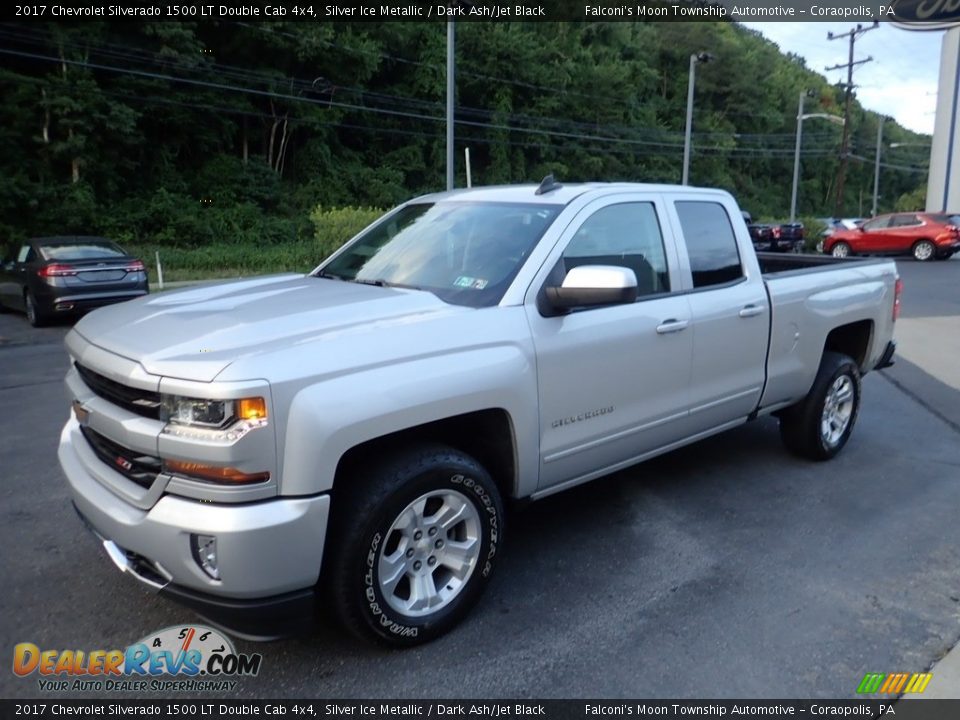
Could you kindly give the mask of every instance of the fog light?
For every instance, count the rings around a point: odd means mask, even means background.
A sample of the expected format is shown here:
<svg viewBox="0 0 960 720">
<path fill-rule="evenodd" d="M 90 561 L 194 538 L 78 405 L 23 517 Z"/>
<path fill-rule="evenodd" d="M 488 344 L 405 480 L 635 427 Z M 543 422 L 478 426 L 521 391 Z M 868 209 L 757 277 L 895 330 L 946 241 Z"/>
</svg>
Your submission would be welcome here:
<svg viewBox="0 0 960 720">
<path fill-rule="evenodd" d="M 204 572 L 210 577 L 215 580 L 220 580 L 217 552 L 217 541 L 215 536 L 207 535 L 191 534 L 194 559 Z"/>
</svg>

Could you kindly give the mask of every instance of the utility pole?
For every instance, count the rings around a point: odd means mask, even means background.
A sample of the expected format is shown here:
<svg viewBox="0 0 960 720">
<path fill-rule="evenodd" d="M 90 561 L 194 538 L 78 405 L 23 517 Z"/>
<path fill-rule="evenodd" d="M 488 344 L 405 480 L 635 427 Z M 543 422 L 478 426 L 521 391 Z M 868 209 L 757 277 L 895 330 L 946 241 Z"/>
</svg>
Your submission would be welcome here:
<svg viewBox="0 0 960 720">
<path fill-rule="evenodd" d="M 827 40 L 834 40 L 844 38 L 849 38 L 849 49 L 848 62 L 826 68 L 827 73 L 833 70 L 847 68 L 847 81 L 845 85 L 844 126 L 841 153 L 841 162 L 837 178 L 837 190 L 835 210 L 835 217 L 841 217 L 844 197 L 845 176 L 849 159 L 850 110 L 853 90 L 853 67 L 872 61 L 872 57 L 857 61 L 854 60 L 854 49 L 856 40 L 865 33 L 878 27 L 879 23 L 875 21 L 872 26 L 866 28 L 859 24 L 849 32 L 838 35 L 828 31 Z"/>
</svg>

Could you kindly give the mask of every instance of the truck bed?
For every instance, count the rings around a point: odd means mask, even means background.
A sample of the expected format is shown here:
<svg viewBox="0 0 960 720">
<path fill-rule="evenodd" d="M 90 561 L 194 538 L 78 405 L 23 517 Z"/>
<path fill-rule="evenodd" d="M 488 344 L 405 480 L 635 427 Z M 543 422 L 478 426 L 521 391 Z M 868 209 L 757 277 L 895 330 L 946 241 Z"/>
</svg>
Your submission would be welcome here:
<svg viewBox="0 0 960 720">
<path fill-rule="evenodd" d="M 864 353 L 850 352 L 864 373 L 873 369 L 883 353 L 885 344 L 872 338 L 891 338 L 893 330 L 892 311 L 896 277 L 896 264 L 889 258 L 852 259 L 818 255 L 757 253 L 758 260 L 771 304 L 770 344 L 767 360 L 767 381 L 761 407 L 776 407 L 806 393 L 813 381 L 824 348 L 830 345 L 829 332 L 844 326 L 847 333 L 863 339 Z"/>
<path fill-rule="evenodd" d="M 836 258 L 829 255 L 813 254 L 789 254 L 765 252 L 758 252 L 757 256 L 762 273 L 765 278 L 772 275 L 781 276 L 789 273 L 793 274 L 817 272 L 830 269 L 847 269 L 891 262 L 888 258 Z"/>
</svg>

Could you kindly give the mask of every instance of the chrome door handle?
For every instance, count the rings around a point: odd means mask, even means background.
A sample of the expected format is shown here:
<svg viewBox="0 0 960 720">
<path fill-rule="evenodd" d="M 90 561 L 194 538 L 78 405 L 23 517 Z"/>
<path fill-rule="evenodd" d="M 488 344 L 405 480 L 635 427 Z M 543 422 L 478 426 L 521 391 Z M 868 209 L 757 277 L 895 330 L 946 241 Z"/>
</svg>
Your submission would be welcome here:
<svg viewBox="0 0 960 720">
<path fill-rule="evenodd" d="M 665 334 L 682 331 L 688 327 L 689 322 L 685 320 L 668 319 L 657 326 L 656 330 L 658 334 Z"/>
<path fill-rule="evenodd" d="M 762 314 L 764 311 L 764 307 L 751 304 L 746 306 L 739 311 L 739 317 L 743 318 L 747 318 Z"/>
</svg>

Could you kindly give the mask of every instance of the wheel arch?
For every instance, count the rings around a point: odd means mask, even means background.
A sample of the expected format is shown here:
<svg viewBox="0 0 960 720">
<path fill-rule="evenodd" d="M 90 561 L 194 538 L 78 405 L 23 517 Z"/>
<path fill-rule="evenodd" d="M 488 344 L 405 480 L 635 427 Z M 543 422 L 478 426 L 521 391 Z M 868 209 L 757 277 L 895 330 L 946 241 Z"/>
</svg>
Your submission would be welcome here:
<svg viewBox="0 0 960 720">
<path fill-rule="evenodd" d="M 874 332 L 874 324 L 872 320 L 867 319 L 853 322 L 836 327 L 829 332 L 824 342 L 824 352 L 837 352 L 848 356 L 853 359 L 862 373 L 866 371 L 865 365 Z"/>
<path fill-rule="evenodd" d="M 515 497 L 519 494 L 517 441 L 512 418 L 504 408 L 489 408 L 431 421 L 392 432 L 363 442 L 348 449 L 339 459 L 334 475 L 333 488 L 369 457 L 379 457 L 415 443 L 441 443 L 475 458 L 490 474 L 503 497 Z"/>
</svg>

